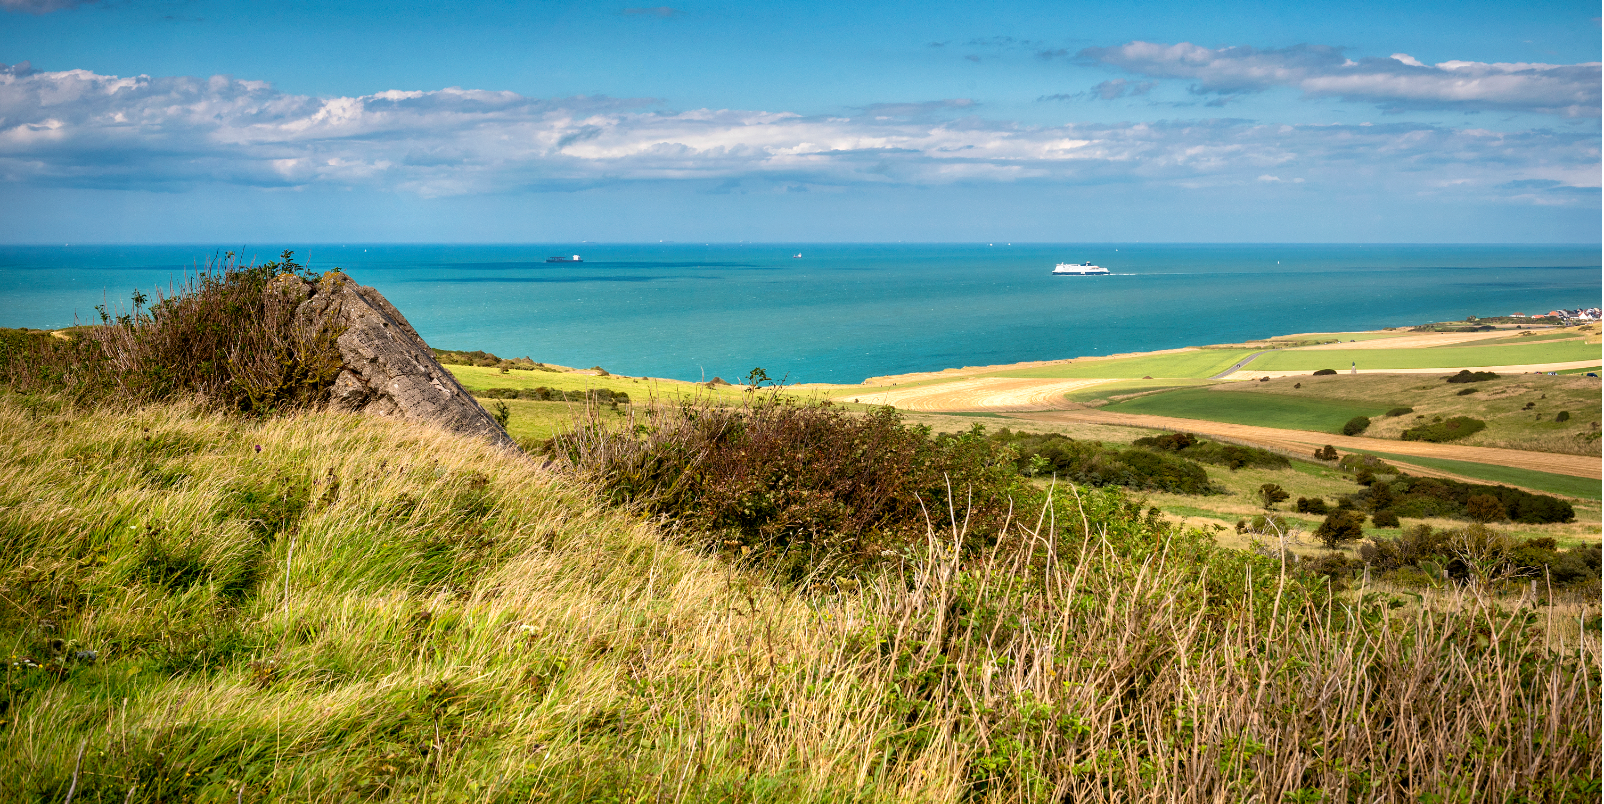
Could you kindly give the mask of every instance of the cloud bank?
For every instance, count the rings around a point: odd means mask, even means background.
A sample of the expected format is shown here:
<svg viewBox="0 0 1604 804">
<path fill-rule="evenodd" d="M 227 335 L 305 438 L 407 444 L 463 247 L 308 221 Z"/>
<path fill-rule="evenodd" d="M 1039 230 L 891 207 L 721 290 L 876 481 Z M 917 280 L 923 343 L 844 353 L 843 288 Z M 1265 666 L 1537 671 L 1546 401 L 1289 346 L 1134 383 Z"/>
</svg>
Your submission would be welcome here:
<svg viewBox="0 0 1604 804">
<path fill-rule="evenodd" d="M 1494 63 L 1451 61 L 1428 65 L 1402 53 L 1386 58 L 1347 59 L 1340 48 L 1306 44 L 1276 49 L 1259 49 L 1245 46 L 1211 49 L 1184 42 L 1172 45 L 1135 41 L 1117 47 L 1084 49 L 1077 54 L 1080 61 L 1111 66 L 1143 77 L 1193 79 L 1195 93 L 1225 95 L 1257 92 L 1280 86 L 1297 88 L 1310 98 L 1330 97 L 1376 104 L 1387 110 L 1423 109 L 1504 110 L 1554 114 L 1572 117 L 1599 116 L 1601 100 L 1600 64 Z"/>
<path fill-rule="evenodd" d="M 40 73 L 21 65 L 0 68 L 0 179 L 39 186 L 182 190 L 203 183 L 282 188 L 318 186 L 380 188 L 429 196 L 576 189 L 635 182 L 705 182 L 708 188 L 830 189 L 855 185 L 921 186 L 1031 182 L 1093 187 L 1114 182 L 1181 188 L 1266 185 L 1263 175 L 1282 177 L 1276 186 L 1401 193 L 1478 193 L 1543 203 L 1589 203 L 1597 197 L 1599 150 L 1595 135 L 1542 130 L 1507 132 L 1410 124 L 1341 126 L 1271 125 L 1229 119 L 1144 123 L 1035 126 L 981 118 L 968 100 L 876 105 L 842 116 L 805 116 L 789 112 L 712 109 L 664 112 L 655 101 L 589 97 L 539 99 L 510 92 L 454 88 L 321 98 L 281 93 L 265 83 L 220 76 L 200 78 L 101 75 L 82 70 Z"/>
</svg>

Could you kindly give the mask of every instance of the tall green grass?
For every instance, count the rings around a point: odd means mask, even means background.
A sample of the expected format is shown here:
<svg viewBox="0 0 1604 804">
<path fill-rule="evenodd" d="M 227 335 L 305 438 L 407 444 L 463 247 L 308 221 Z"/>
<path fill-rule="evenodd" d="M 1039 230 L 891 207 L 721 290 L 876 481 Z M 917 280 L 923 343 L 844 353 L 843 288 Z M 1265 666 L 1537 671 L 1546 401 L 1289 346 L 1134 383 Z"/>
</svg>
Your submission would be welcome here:
<svg viewBox="0 0 1604 804">
<path fill-rule="evenodd" d="M 966 550 L 962 497 L 928 501 L 930 527 L 881 573 L 856 577 L 815 576 L 783 590 L 752 566 L 705 554 L 637 513 L 608 506 L 583 482 L 486 444 L 389 421 L 314 413 L 242 421 L 187 402 L 96 412 L 9 393 L 0 395 L 0 629 L 8 662 L 0 679 L 0 798 L 9 801 L 172 801 L 821 802 L 1597 800 L 1600 767 L 1599 638 L 1569 607 L 1508 606 L 1477 587 L 1447 593 L 1431 607 L 1406 606 L 1367 585 L 1343 596 L 1271 558 L 1216 548 L 1206 533 L 1176 529 L 1118 492 L 1056 488 L 1051 505 L 1017 512 L 996 538 Z"/>
</svg>

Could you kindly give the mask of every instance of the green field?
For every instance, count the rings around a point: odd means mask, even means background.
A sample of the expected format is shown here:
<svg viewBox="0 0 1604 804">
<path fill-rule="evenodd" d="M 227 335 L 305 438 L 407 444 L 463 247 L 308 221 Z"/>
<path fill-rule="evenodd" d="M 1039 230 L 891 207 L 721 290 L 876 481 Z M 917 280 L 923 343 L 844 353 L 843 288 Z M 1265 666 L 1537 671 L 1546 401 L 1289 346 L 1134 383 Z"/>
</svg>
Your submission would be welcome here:
<svg viewBox="0 0 1604 804">
<path fill-rule="evenodd" d="M 1479 366 L 1523 365 L 1601 359 L 1601 346 L 1577 340 L 1493 346 L 1445 346 L 1409 349 L 1293 350 L 1272 352 L 1261 356 L 1245 368 L 1251 371 L 1312 371 L 1327 368 L 1347 370 L 1352 362 L 1364 370 L 1442 368 L 1446 369 Z"/>
<path fill-rule="evenodd" d="M 1382 453 L 1371 453 L 1386 459 L 1439 469 L 1471 478 L 1593 500 L 1601 500 L 1601 481 L 1597 480 L 1472 462 Z"/>
<path fill-rule="evenodd" d="M 1575 374 L 1598 373 L 1602 370 L 1600 366 L 1588 367 L 1562 370 L 1556 373 L 1566 375 Z"/>
<path fill-rule="evenodd" d="M 1159 415 L 1279 428 L 1339 433 L 1342 425 L 1355 416 L 1379 417 L 1387 408 L 1381 406 L 1360 404 L 1345 401 L 1201 389 L 1185 389 L 1144 396 L 1106 406 L 1102 410 L 1121 413 Z"/>
<path fill-rule="evenodd" d="M 1149 356 L 1104 360 L 1097 360 L 998 372 L 984 376 L 1031 378 L 1096 378 L 1135 379 L 1147 376 L 1158 378 L 1207 378 L 1224 371 L 1243 358 L 1254 353 L 1252 349 L 1207 349 Z"/>
</svg>

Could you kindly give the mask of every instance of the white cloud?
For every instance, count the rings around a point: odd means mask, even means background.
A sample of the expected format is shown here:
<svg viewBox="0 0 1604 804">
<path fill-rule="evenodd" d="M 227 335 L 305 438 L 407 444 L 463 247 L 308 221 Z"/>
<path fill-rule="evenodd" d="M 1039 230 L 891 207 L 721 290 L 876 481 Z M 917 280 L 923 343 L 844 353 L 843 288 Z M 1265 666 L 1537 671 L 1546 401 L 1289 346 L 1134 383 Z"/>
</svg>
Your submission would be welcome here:
<svg viewBox="0 0 1604 804">
<path fill-rule="evenodd" d="M 209 79 L 132 77 L 5 68 L 0 69 L 0 179 L 37 185 L 154 188 L 224 183 L 278 187 L 318 185 L 385 188 L 431 196 L 541 189 L 565 190 L 628 182 L 703 181 L 710 187 L 881 184 L 922 185 L 1037 182 L 1090 186 L 1119 182 L 1179 187 L 1308 185 L 1335 188 L 1434 192 L 1452 179 L 1501 197 L 1533 193 L 1581 204 L 1587 199 L 1569 190 L 1598 187 L 1598 144 L 1590 135 L 1541 131 L 1511 133 L 1406 124 L 1363 126 L 1264 125 L 1236 120 L 1037 126 L 983 119 L 970 101 L 876 105 L 851 116 L 811 117 L 788 112 L 717 109 L 657 111 L 651 101 L 589 97 L 542 99 L 489 90 L 390 91 L 355 97 L 318 98 L 281 93 L 264 83 L 215 76 Z M 1534 178 L 1548 183 L 1499 190 Z M 1265 178 L 1291 174 L 1300 178 L 1280 183 Z"/>
<path fill-rule="evenodd" d="M 1599 116 L 1601 100 L 1600 64 L 1493 63 L 1449 61 L 1429 66 L 1402 52 L 1386 58 L 1347 59 L 1339 48 L 1306 44 L 1277 49 L 1238 47 L 1211 49 L 1185 42 L 1171 45 L 1137 41 L 1110 48 L 1088 48 L 1079 53 L 1081 60 L 1109 65 L 1146 77 L 1195 79 L 1194 92 L 1224 95 L 1261 91 L 1278 85 L 1300 89 L 1309 97 L 1330 97 L 1374 103 L 1386 109 L 1443 108 L 1526 111 L 1571 116 Z"/>
</svg>

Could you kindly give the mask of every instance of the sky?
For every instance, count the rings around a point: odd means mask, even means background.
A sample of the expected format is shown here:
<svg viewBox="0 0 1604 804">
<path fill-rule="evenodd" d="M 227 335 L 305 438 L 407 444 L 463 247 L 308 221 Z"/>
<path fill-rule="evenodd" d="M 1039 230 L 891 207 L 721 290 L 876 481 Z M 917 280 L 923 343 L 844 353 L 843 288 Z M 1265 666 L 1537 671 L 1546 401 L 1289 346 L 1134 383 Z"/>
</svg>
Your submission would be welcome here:
<svg viewBox="0 0 1604 804">
<path fill-rule="evenodd" d="M 936 241 L 1137 242 L 1600 242 L 1600 22 L 1597 2 L 1011 2 L 745 3 L 674 0 L 670 7 L 555 0 L 462 3 L 208 0 L 0 0 L 0 243 L 224 242 Z"/>
</svg>

